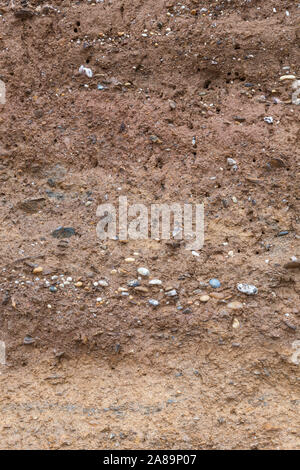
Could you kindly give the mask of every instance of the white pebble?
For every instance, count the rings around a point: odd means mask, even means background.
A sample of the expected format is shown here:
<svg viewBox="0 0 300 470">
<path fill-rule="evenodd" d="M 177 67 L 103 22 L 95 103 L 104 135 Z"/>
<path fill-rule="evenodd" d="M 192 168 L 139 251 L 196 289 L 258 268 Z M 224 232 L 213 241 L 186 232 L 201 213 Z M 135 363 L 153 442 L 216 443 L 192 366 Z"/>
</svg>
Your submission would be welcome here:
<svg viewBox="0 0 300 470">
<path fill-rule="evenodd" d="M 149 285 L 162 285 L 162 281 L 158 279 L 154 279 L 149 281 Z"/>
<path fill-rule="evenodd" d="M 241 292 L 248 295 L 253 295 L 257 294 L 258 290 L 254 285 L 244 284 L 241 283 L 237 284 L 237 289 Z"/>
<path fill-rule="evenodd" d="M 177 291 L 174 289 L 171 290 L 165 293 L 166 296 L 173 297 L 177 295 Z"/>
<path fill-rule="evenodd" d="M 141 267 L 137 269 L 138 274 L 140 274 L 140 275 L 145 277 L 149 276 L 150 273 L 148 269 L 143 267 Z"/>
<path fill-rule="evenodd" d="M 92 70 L 89 68 L 87 68 L 82 65 L 81 65 L 79 69 L 79 73 L 81 74 L 85 74 L 88 78 L 92 78 L 93 74 Z"/>
</svg>

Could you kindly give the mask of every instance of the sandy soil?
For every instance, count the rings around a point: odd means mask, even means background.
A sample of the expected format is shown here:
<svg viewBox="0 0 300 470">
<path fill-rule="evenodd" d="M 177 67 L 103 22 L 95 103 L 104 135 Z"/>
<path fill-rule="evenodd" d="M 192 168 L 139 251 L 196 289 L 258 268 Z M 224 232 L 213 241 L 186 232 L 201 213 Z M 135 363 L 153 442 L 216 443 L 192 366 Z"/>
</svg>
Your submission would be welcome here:
<svg viewBox="0 0 300 470">
<path fill-rule="evenodd" d="M 300 4 L 296 1 L 268 0 L 197 1 L 129 0 L 24 2 L 0 1 L 0 78 L 6 85 L 6 104 L 0 104 L 0 339 L 6 346 L 6 361 L 0 366 L 1 398 L 0 448 L 211 449 L 299 449 L 300 278 L 299 179 L 300 106 L 292 103 L 292 82 L 300 77 Z M 119 196 L 127 196 L 130 203 L 205 203 L 205 244 L 195 257 L 184 244 L 156 240 L 100 241 L 96 235 L 97 206 L 107 201 L 117 205 Z M 139 289 L 128 287 L 128 281 L 136 279 L 139 266 L 147 268 L 151 276 L 141 279 Z M 237 283 L 255 284 L 259 293 L 249 296 L 238 291 Z M 82 64 L 94 72 L 91 78 L 77 72 Z M 56 238 L 52 233 L 60 227 L 72 228 Z M 214 290 L 208 282 L 216 277 L 222 286 Z M 149 286 L 149 279 L 161 279 L 162 286 Z M 156 309 L 148 304 L 150 298 L 160 301 Z M 165 294 L 171 289 L 177 290 L 174 299 Z M 283 75 L 294 75 L 294 80 L 279 80 Z"/>
</svg>

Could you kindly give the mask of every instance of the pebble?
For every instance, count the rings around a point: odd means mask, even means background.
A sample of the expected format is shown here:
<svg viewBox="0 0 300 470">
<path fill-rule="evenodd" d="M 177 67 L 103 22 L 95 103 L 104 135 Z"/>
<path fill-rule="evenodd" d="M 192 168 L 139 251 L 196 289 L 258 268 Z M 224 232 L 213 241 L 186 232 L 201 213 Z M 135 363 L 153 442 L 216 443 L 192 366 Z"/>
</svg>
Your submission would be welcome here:
<svg viewBox="0 0 300 470">
<path fill-rule="evenodd" d="M 41 267 L 37 267 L 33 269 L 33 274 L 37 274 L 43 272 L 43 268 Z"/>
<path fill-rule="evenodd" d="M 149 276 L 150 273 L 148 269 L 143 267 L 141 267 L 137 269 L 138 274 L 140 274 L 140 275 L 145 277 Z"/>
<path fill-rule="evenodd" d="M 70 237 L 75 235 L 76 233 L 74 228 L 70 227 L 63 227 L 61 226 L 54 230 L 51 235 L 55 238 L 61 239 L 64 238 L 70 238 Z"/>
<path fill-rule="evenodd" d="M 289 74 L 291 75 L 285 75 L 281 76 L 279 80 L 281 81 L 288 80 L 295 80 L 296 78 L 296 76 L 294 75 Z"/>
<path fill-rule="evenodd" d="M 76 283 L 75 282 L 75 287 L 82 287 L 83 285 L 84 284 L 80 281 Z"/>
<path fill-rule="evenodd" d="M 217 289 L 215 288 L 220 288 L 221 286 L 221 284 L 219 280 L 214 278 L 212 279 L 210 279 L 209 283 L 211 287 Z"/>
<path fill-rule="evenodd" d="M 149 289 L 148 291 L 148 288 L 142 286 L 138 286 L 134 288 L 135 291 L 143 293 L 148 293 Z"/>
<path fill-rule="evenodd" d="M 232 327 L 235 329 L 239 328 L 240 324 L 237 318 L 236 318 L 233 320 Z"/>
<path fill-rule="evenodd" d="M 135 258 L 126 258 L 125 261 L 127 263 L 131 263 L 135 262 Z"/>
<path fill-rule="evenodd" d="M 273 121 L 273 117 L 269 116 L 265 117 L 264 116 L 264 121 L 269 124 L 273 124 L 274 120 Z"/>
<path fill-rule="evenodd" d="M 52 286 L 49 288 L 50 292 L 54 293 L 57 292 L 57 288 L 54 286 Z"/>
<path fill-rule="evenodd" d="M 298 261 L 293 261 L 286 263 L 284 266 L 285 269 L 300 269 L 300 262 Z"/>
<path fill-rule="evenodd" d="M 79 73 L 81 74 L 85 74 L 88 78 L 92 78 L 93 74 L 92 70 L 90 68 L 84 67 L 82 64 L 79 68 Z"/>
<path fill-rule="evenodd" d="M 99 280 L 98 282 L 99 286 L 104 287 L 108 287 L 109 285 L 109 283 L 105 280 Z"/>
<path fill-rule="evenodd" d="M 156 307 L 159 305 L 159 301 L 158 301 L 154 299 L 149 299 L 148 302 L 151 306 Z"/>
<path fill-rule="evenodd" d="M 128 281 L 127 285 L 130 287 L 136 287 L 140 286 L 140 282 L 137 280 L 132 280 Z"/>
<path fill-rule="evenodd" d="M 280 236 L 284 236 L 289 234 L 289 231 L 285 230 L 286 231 L 280 231 L 277 236 L 280 237 Z"/>
<path fill-rule="evenodd" d="M 237 163 L 234 159 L 230 158 L 227 158 L 227 163 L 229 166 L 233 166 L 237 164 Z"/>
<path fill-rule="evenodd" d="M 240 284 L 237 284 L 237 289 L 241 292 L 248 295 L 254 295 L 258 293 L 258 289 L 253 285 L 247 284 L 238 283 Z"/>
<path fill-rule="evenodd" d="M 200 297 L 200 301 L 206 303 L 204 302 L 208 302 L 210 300 L 210 296 L 208 295 L 203 295 Z"/>
<path fill-rule="evenodd" d="M 28 335 L 24 338 L 23 342 L 25 345 L 29 345 L 35 343 L 35 339 Z"/>
<path fill-rule="evenodd" d="M 243 304 L 242 303 L 237 301 L 233 301 L 228 304 L 228 308 L 232 310 L 239 310 L 243 308 Z"/>
<path fill-rule="evenodd" d="M 154 279 L 149 281 L 149 285 L 162 285 L 162 281 L 158 279 Z"/>
<path fill-rule="evenodd" d="M 187 308 L 183 310 L 182 313 L 185 314 L 191 314 L 192 312 L 193 311 L 189 308 Z"/>
<path fill-rule="evenodd" d="M 211 294 L 210 292 L 210 297 L 215 298 L 215 299 L 220 300 L 224 299 L 224 294 L 220 292 L 212 292 Z"/>
<path fill-rule="evenodd" d="M 166 295 L 170 297 L 172 297 L 177 296 L 177 292 L 176 289 L 173 289 L 167 292 L 165 292 L 165 296 Z"/>
</svg>

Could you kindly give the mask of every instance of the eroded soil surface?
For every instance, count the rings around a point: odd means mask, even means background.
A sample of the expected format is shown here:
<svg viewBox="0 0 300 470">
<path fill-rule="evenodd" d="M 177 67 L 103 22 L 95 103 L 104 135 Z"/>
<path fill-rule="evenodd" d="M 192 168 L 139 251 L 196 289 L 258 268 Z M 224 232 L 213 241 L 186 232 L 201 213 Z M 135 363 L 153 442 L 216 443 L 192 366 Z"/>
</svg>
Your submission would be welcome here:
<svg viewBox="0 0 300 470">
<path fill-rule="evenodd" d="M 300 449 L 299 406 L 300 323 L 299 174 L 300 107 L 292 102 L 292 83 L 300 77 L 300 4 L 296 1 L 269 0 L 185 1 L 168 0 L 36 1 L 0 1 L 0 77 L 6 88 L 6 103 L 0 106 L 0 341 L 5 343 L 6 359 L 1 348 L 0 449 L 52 448 L 187 449 Z M 157 240 L 98 240 L 96 206 L 108 202 L 118 207 L 119 196 L 126 196 L 130 203 L 205 203 L 205 244 L 196 254 L 186 249 L 185 242 Z M 248 296 L 237 289 L 238 282 L 255 285 L 259 292 Z M 93 77 L 78 73 L 81 65 L 92 70 Z M 138 278 L 138 267 L 148 268 L 149 276 Z M 222 285 L 215 290 L 208 282 L 215 277 Z M 161 279 L 161 285 L 148 285 L 151 279 Z M 157 308 L 149 305 L 149 298 L 159 301 Z M 139 285 L 127 286 L 130 280 L 137 280 Z"/>
</svg>

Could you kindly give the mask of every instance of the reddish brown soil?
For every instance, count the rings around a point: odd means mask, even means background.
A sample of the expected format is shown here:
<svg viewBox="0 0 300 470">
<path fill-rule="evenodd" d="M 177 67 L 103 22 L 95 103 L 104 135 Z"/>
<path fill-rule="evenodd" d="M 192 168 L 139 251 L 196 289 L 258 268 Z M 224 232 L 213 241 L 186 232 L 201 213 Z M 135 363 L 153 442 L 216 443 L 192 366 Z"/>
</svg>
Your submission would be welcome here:
<svg viewBox="0 0 300 470">
<path fill-rule="evenodd" d="M 299 169 L 300 107 L 291 104 L 291 81 L 279 81 L 281 75 L 292 74 L 300 79 L 300 8 L 297 1 L 268 0 L 197 1 L 105 0 L 96 4 L 85 1 L 51 1 L 32 1 L 26 6 L 15 0 L 0 2 L 0 78 L 6 85 L 6 105 L 0 105 L 0 252 L 0 340 L 6 342 L 7 364 L 0 366 L 1 400 L 0 448 L 53 448 L 187 449 L 300 448 L 299 395 L 299 269 Z M 205 243 L 197 258 L 181 244 L 172 247 L 164 241 L 98 241 L 96 207 L 107 200 L 116 205 L 121 194 L 133 203 L 205 203 Z M 150 292 L 142 295 L 132 289 L 126 298 L 118 289 L 137 277 L 136 267 L 147 266 L 151 277 L 163 280 L 163 290 L 141 282 Z M 220 296 L 202 304 L 200 297 L 213 291 L 207 284 L 212 277 L 221 280 Z M 45 283 L 55 276 L 73 277 L 70 284 L 51 293 Z M 77 234 L 63 241 L 50 235 L 58 226 L 73 227 Z M 247 296 L 236 289 L 238 281 L 257 285 L 258 295 Z M 167 303 L 164 288 L 177 288 L 179 298 Z M 77 73 L 81 64 L 93 69 L 93 79 Z M 106 278 L 110 287 L 94 287 L 93 282 Z M 227 307 L 230 302 L 242 302 L 242 309 L 234 311 Z M 149 297 L 161 300 L 157 310 L 148 305 Z M 17 13 L 22 8 L 35 14 L 27 18 Z M 232 157 L 237 163 L 237 172 L 226 163 Z M 273 116 L 273 125 L 263 121 L 265 116 Z M 37 266 L 44 268 L 42 274 L 32 274 Z M 125 263 L 127 257 L 135 257 L 135 263 Z M 23 344 L 26 336 L 32 338 L 32 344 Z M 82 281 L 82 287 L 74 288 L 74 282 Z"/>
</svg>

